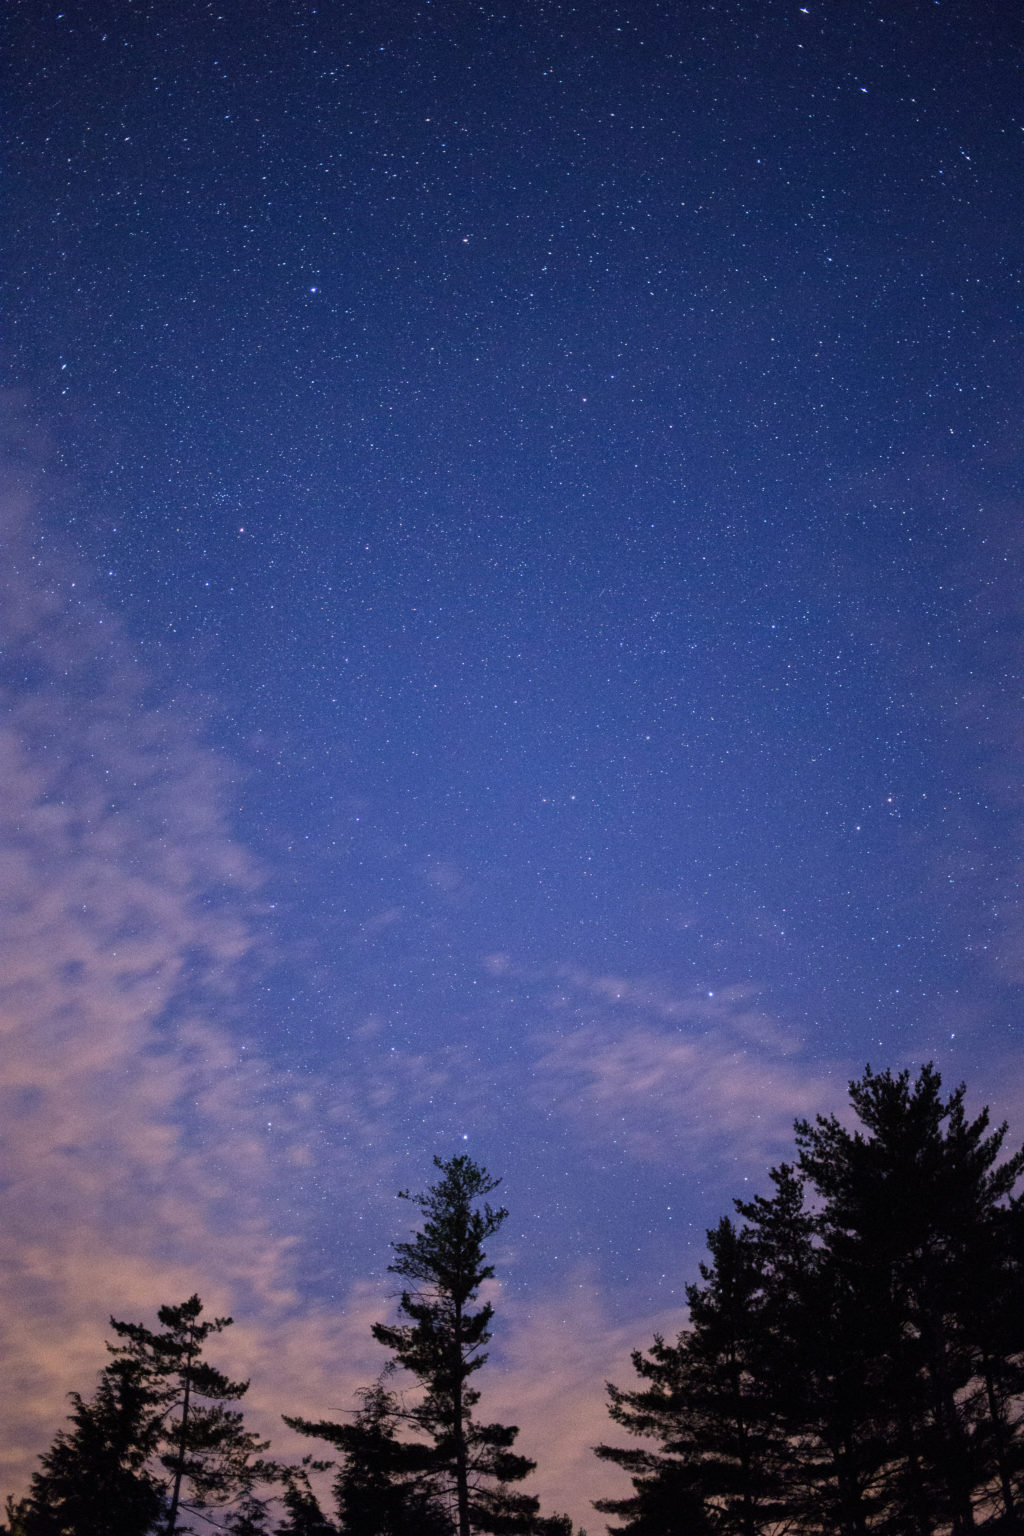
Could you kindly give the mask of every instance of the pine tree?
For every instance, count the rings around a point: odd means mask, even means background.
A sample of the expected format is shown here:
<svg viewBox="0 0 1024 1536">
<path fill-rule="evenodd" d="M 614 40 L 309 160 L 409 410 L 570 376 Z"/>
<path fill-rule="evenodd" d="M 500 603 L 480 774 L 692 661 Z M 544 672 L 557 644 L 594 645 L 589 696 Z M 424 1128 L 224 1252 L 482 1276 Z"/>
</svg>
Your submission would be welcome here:
<svg viewBox="0 0 1024 1536">
<path fill-rule="evenodd" d="M 0 1525 L 0 1536 L 25 1536 L 25 1519 L 27 1514 L 28 1502 L 27 1498 L 17 1499 L 11 1495 L 7 1495 L 5 1501 L 4 1511 L 6 1518 L 5 1522 Z"/>
<path fill-rule="evenodd" d="M 632 1472 L 636 1490 L 634 1500 L 603 1502 L 598 1508 L 626 1516 L 625 1532 L 646 1532 L 669 1520 L 663 1531 L 699 1532 L 705 1529 L 754 1536 L 781 1513 L 780 1468 L 788 1452 L 761 1367 L 758 1343 L 764 1300 L 757 1251 L 747 1231 L 737 1229 L 727 1217 L 707 1235 L 712 1262 L 701 1266 L 702 1284 L 687 1286 L 691 1325 L 672 1346 L 659 1337 L 647 1355 L 633 1354 L 634 1367 L 647 1385 L 629 1393 L 610 1385 L 611 1416 L 633 1434 L 661 1440 L 658 1452 L 600 1446 L 596 1453 Z"/>
<path fill-rule="evenodd" d="M 630 1474 L 635 1489 L 631 1498 L 595 1500 L 596 1510 L 617 1516 L 623 1523 L 610 1529 L 623 1536 L 704 1536 L 712 1530 L 701 1487 L 699 1446 L 692 1432 L 690 1381 L 685 1334 L 673 1346 L 658 1335 L 647 1354 L 635 1350 L 631 1358 L 636 1373 L 646 1385 L 628 1393 L 609 1383 L 610 1416 L 630 1433 L 661 1444 L 659 1450 L 605 1446 L 594 1448 L 601 1459 L 614 1462 Z"/>
<path fill-rule="evenodd" d="M 327 1471 L 332 1463 L 319 1461 L 307 1456 L 303 1458 L 300 1466 L 281 1466 L 280 1472 L 283 1489 L 281 1498 L 286 1514 L 274 1529 L 274 1536 L 338 1536 L 337 1528 L 325 1515 L 312 1488 L 309 1475 L 311 1470 Z"/>
<path fill-rule="evenodd" d="M 153 1398 L 157 1411 L 155 1448 L 149 1464 L 161 1467 L 167 1500 L 166 1519 L 160 1523 L 165 1536 L 188 1528 L 179 1526 L 179 1512 L 221 1511 L 223 1528 L 244 1536 L 262 1529 L 264 1507 L 255 1490 L 278 1475 L 276 1467 L 260 1458 L 267 1445 L 245 1428 L 242 1413 L 224 1405 L 241 1399 L 249 1383 L 233 1381 L 201 1357 L 206 1340 L 232 1324 L 230 1316 L 203 1321 L 201 1300 L 195 1294 L 181 1305 L 161 1307 L 157 1316 L 164 1329 L 158 1334 L 139 1324 L 111 1320 L 112 1329 L 126 1343 L 109 1347 L 116 1366 L 131 1364 Z"/>
<path fill-rule="evenodd" d="M 26 1498 L 7 1502 L 9 1536 L 170 1536 L 193 1529 L 180 1521 L 193 1514 L 233 1536 L 257 1536 L 266 1530 L 266 1502 L 258 1490 L 281 1478 L 281 1470 L 261 1457 L 266 1445 L 245 1428 L 241 1413 L 227 1406 L 246 1393 L 248 1382 L 234 1382 L 201 1357 L 206 1339 L 231 1324 L 231 1318 L 202 1319 L 202 1304 L 196 1295 L 179 1306 L 159 1309 L 162 1332 L 111 1318 L 111 1326 L 122 1343 L 107 1345 L 111 1356 L 92 1401 L 72 1393 L 71 1428 L 59 1430 L 51 1448 L 43 1454 Z"/>
<path fill-rule="evenodd" d="M 968 1317 L 975 1372 L 973 1410 L 975 1429 L 974 1449 L 978 1464 L 982 1503 L 1001 1509 L 1006 1530 L 1024 1531 L 1024 1342 L 1024 1196 L 991 1213 L 986 1239 L 967 1273 L 962 1300 Z"/>
<path fill-rule="evenodd" d="M 714 1510 L 721 1529 L 743 1536 L 752 1536 L 780 1513 L 778 1501 L 780 1471 L 788 1450 L 780 1433 L 771 1386 L 762 1365 L 765 1318 L 765 1282 L 758 1249 L 747 1229 L 738 1229 L 727 1217 L 707 1236 L 712 1263 L 699 1266 L 703 1284 L 686 1286 L 691 1328 L 686 1344 L 692 1360 L 693 1404 L 701 1426 L 701 1479 L 707 1501 Z"/>
<path fill-rule="evenodd" d="M 913 1084 L 908 1073 L 867 1073 L 849 1089 L 862 1128 L 851 1131 L 834 1116 L 796 1122 L 798 1163 L 773 1170 L 774 1195 L 736 1203 L 744 1228 L 725 1221 L 708 1236 L 713 1262 L 702 1267 L 702 1285 L 687 1287 L 691 1323 L 673 1346 L 658 1337 L 649 1353 L 633 1355 L 642 1386 L 630 1392 L 610 1387 L 612 1418 L 657 1448 L 599 1447 L 597 1453 L 631 1473 L 634 1496 L 597 1506 L 624 1519 L 630 1536 L 668 1536 L 701 1531 L 701 1510 L 715 1530 L 755 1536 L 771 1528 L 819 1536 L 965 1536 L 981 1522 L 1005 1536 L 1024 1532 L 1024 1198 L 1012 1195 L 1024 1167 L 1024 1151 L 1004 1156 L 1005 1126 L 991 1131 L 987 1112 L 968 1120 L 962 1086 L 944 1099 L 939 1074 L 927 1065 Z"/>
<path fill-rule="evenodd" d="M 518 1430 L 513 1426 L 477 1423 L 472 1414 L 480 1394 L 469 1381 L 485 1363 L 493 1309 L 489 1302 L 476 1306 L 480 1286 L 495 1273 L 482 1246 L 502 1225 L 508 1212 L 490 1207 L 485 1199 L 500 1183 L 465 1155 L 434 1161 L 443 1177 L 423 1195 L 401 1194 L 421 1208 L 423 1225 L 410 1242 L 395 1243 L 396 1260 L 388 1269 L 415 1284 L 401 1295 L 399 1311 L 411 1321 L 394 1325 L 374 1324 L 373 1335 L 393 1353 L 398 1363 L 417 1377 L 425 1393 L 408 1416 L 432 1444 L 432 1465 L 452 1503 L 458 1536 L 473 1532 L 528 1530 L 537 1517 L 537 1500 L 512 1488 L 532 1471 L 535 1464 L 512 1449 Z"/>
<path fill-rule="evenodd" d="M 1019 1428 L 1009 1420 L 1004 1388 L 1014 1379 L 1014 1345 L 1006 1331 L 1008 1319 L 1020 1313 L 1024 1293 L 1014 1289 L 1007 1245 L 1011 1207 L 1006 1204 L 1024 1168 L 1024 1151 L 1003 1159 L 1006 1125 L 990 1133 L 987 1110 L 970 1122 L 964 1108 L 965 1086 L 943 1099 L 939 1074 L 927 1064 L 912 1085 L 909 1073 L 871 1072 L 850 1085 L 851 1102 L 868 1134 L 849 1130 L 834 1116 L 796 1123 L 799 1166 L 823 1202 L 819 1230 L 831 1260 L 872 1322 L 873 1370 L 880 1409 L 886 1413 L 890 1457 L 884 1487 L 897 1528 L 923 1536 L 945 1527 L 958 1536 L 975 1528 L 975 1501 L 996 1474 L 1005 1519 L 1016 1515 L 1012 1463 Z M 995 1391 L 978 1390 L 986 1373 Z M 980 1276 L 988 1277 L 981 1296 Z"/>
<path fill-rule="evenodd" d="M 878 1433 L 873 1369 L 875 1316 L 852 1291 L 818 1238 L 819 1219 L 807 1206 L 805 1179 L 787 1163 L 770 1172 L 776 1194 L 735 1205 L 749 1224 L 749 1236 L 757 1251 L 764 1292 L 756 1343 L 756 1368 L 769 1393 L 788 1454 L 780 1465 L 780 1495 L 788 1517 L 798 1529 L 833 1529 L 841 1536 L 864 1536 L 879 1505 L 871 1491 L 884 1458 L 883 1440 Z"/>
</svg>

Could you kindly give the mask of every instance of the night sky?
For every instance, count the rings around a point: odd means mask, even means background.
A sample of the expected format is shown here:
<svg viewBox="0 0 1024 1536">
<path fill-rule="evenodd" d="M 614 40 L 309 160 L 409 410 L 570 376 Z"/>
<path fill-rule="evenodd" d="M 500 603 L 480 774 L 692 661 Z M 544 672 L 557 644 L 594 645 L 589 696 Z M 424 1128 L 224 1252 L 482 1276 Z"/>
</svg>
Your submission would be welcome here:
<svg viewBox="0 0 1024 1536">
<path fill-rule="evenodd" d="M 7 1492 L 19 1490 L 75 1389 L 91 1392 L 109 1313 L 142 1321 L 194 1291 L 238 1320 L 217 1357 L 253 1375 L 253 1409 L 281 1452 L 298 1446 L 273 1416 L 341 1414 L 387 1358 L 368 1333 L 397 1289 L 385 1266 L 412 1219 L 394 1192 L 430 1183 L 433 1157 L 466 1151 L 500 1176 L 511 1217 L 494 1247 L 496 1327 L 483 1410 L 519 1422 L 545 1504 L 601 1529 L 588 1501 L 628 1486 L 586 1449 L 609 1432 L 602 1382 L 629 1382 L 628 1351 L 679 1325 L 706 1231 L 791 1148 L 794 1116 L 842 1109 L 852 1075 L 930 1061 L 1024 1136 L 1020 464 L 1021 30 L 1012 7 L 946 0 L 490 5 L 424 0 L 12 2 L 7 12 L 3 602 L 4 1189 Z"/>
</svg>

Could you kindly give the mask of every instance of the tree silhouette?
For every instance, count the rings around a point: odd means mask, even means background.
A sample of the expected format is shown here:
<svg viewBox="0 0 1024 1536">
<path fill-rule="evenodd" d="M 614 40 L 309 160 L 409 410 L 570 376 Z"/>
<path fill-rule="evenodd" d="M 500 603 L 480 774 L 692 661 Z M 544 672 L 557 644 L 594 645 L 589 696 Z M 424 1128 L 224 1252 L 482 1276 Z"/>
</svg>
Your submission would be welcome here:
<svg viewBox="0 0 1024 1536">
<path fill-rule="evenodd" d="M 1003 1533 L 1020 1533 L 1024 1468 L 1024 1204 L 1012 1194 L 1024 1167 L 1024 1151 L 1004 1156 L 1006 1125 L 991 1131 L 987 1111 L 969 1121 L 962 1086 L 944 1099 L 938 1072 L 926 1065 L 918 1075 L 867 1072 L 849 1091 L 861 1128 L 850 1129 L 835 1116 L 796 1122 L 797 1162 L 772 1170 L 774 1194 L 735 1204 L 744 1226 L 725 1220 L 708 1235 L 712 1262 L 701 1267 L 702 1284 L 687 1287 L 691 1321 L 674 1345 L 658 1337 L 649 1352 L 632 1357 L 642 1385 L 630 1392 L 611 1386 L 610 1415 L 628 1431 L 657 1443 L 649 1449 L 598 1447 L 598 1454 L 631 1473 L 635 1497 L 597 1506 L 624 1519 L 631 1536 L 669 1536 L 710 1526 L 742 1536 L 785 1530 L 828 1536 L 966 1536 L 981 1521 Z"/>
<path fill-rule="evenodd" d="M 159 1445 L 158 1397 L 135 1362 L 124 1359 L 111 1364 L 103 1374 L 95 1398 L 88 1403 L 77 1393 L 72 1394 L 71 1430 L 59 1430 L 51 1447 L 40 1459 L 40 1469 L 33 1475 L 29 1495 L 18 1504 L 8 1503 L 9 1529 L 20 1536 L 147 1536 L 167 1509 L 162 1486 L 147 1464 Z"/>
<path fill-rule="evenodd" d="M 217 1527 L 236 1536 L 254 1536 L 265 1529 L 265 1508 L 256 1488 L 277 1478 L 280 1470 L 260 1458 L 267 1445 L 245 1429 L 241 1413 L 224 1405 L 243 1396 L 249 1383 L 232 1381 L 201 1357 L 205 1341 L 231 1324 L 231 1318 L 202 1319 L 202 1302 L 195 1296 L 178 1306 L 159 1309 L 162 1332 L 111 1318 L 111 1326 L 121 1343 L 106 1346 L 112 1357 L 102 1374 L 95 1397 L 89 1402 L 72 1393 L 71 1428 L 60 1430 L 32 1479 L 29 1494 L 19 1502 L 7 1501 L 9 1536 L 164 1536 L 189 1529 L 178 1523 L 183 1510 L 200 1516 L 209 1527 L 211 1510 L 217 1512 Z"/>
<path fill-rule="evenodd" d="M 256 1496 L 256 1487 L 275 1478 L 276 1468 L 260 1458 L 267 1445 L 245 1428 L 241 1412 L 224 1406 L 243 1397 L 249 1383 L 233 1381 L 201 1357 L 206 1340 L 232 1324 L 230 1316 L 204 1320 L 202 1303 L 196 1294 L 180 1305 L 160 1307 L 158 1317 L 164 1331 L 154 1332 L 140 1324 L 110 1320 L 114 1333 L 126 1343 L 109 1346 L 116 1366 L 131 1364 L 156 1406 L 155 1443 L 148 1465 L 162 1468 L 167 1500 L 166 1518 L 161 1525 L 166 1536 L 177 1532 L 180 1508 L 199 1513 L 213 1508 L 225 1511 L 225 1527 L 243 1536 L 262 1524 L 262 1503 Z"/>
<path fill-rule="evenodd" d="M 409 1323 L 373 1325 L 374 1337 L 392 1351 L 398 1363 L 416 1376 L 424 1389 L 422 1399 L 407 1415 L 433 1444 L 433 1468 L 452 1499 L 458 1536 L 470 1536 L 471 1531 L 528 1530 L 537 1516 L 537 1499 L 510 1488 L 529 1474 L 536 1464 L 511 1449 L 519 1430 L 512 1426 L 476 1423 L 472 1412 L 480 1396 L 469 1380 L 485 1363 L 493 1309 L 489 1302 L 475 1306 L 480 1286 L 495 1273 L 482 1246 L 502 1225 L 508 1212 L 490 1207 L 485 1199 L 500 1183 L 468 1157 L 461 1154 L 446 1161 L 434 1158 L 442 1177 L 422 1195 L 401 1194 L 420 1207 L 424 1223 L 411 1241 L 394 1244 L 397 1260 L 388 1269 L 415 1284 L 402 1293 L 399 1310 Z"/>
<path fill-rule="evenodd" d="M 453 1536 L 454 1524 L 437 1491 L 432 1449 L 423 1443 L 403 1443 L 396 1432 L 401 1413 L 397 1399 L 379 1382 L 360 1391 L 361 1407 L 351 1423 L 317 1422 L 286 1416 L 285 1423 L 300 1432 L 326 1441 L 342 1453 L 343 1459 L 333 1489 L 342 1536 Z"/>
<path fill-rule="evenodd" d="M 653 1529 L 668 1509 L 676 1507 L 684 1532 L 709 1528 L 742 1536 L 755 1536 L 780 1513 L 781 1475 L 788 1449 L 761 1365 L 760 1345 L 764 1287 L 755 1244 L 727 1218 L 708 1234 L 712 1263 L 701 1265 L 702 1284 L 687 1286 L 691 1325 L 673 1346 L 657 1337 L 648 1355 L 634 1354 L 633 1365 L 647 1386 L 629 1393 L 610 1386 L 611 1416 L 632 1433 L 662 1439 L 662 1452 L 651 1453 L 601 1446 L 597 1454 L 635 1472 L 636 1500 L 597 1506 L 608 1512 L 626 1514 L 628 1531 Z"/>
<path fill-rule="evenodd" d="M 974 1529 L 974 1504 L 1003 1464 L 999 1491 L 1006 1519 L 1013 1521 L 1016 1502 L 1007 1452 L 1012 1429 L 1007 1417 L 1004 1388 L 1011 1381 L 1022 1341 L 1011 1320 L 1019 1319 L 1024 1295 L 1016 1289 L 1007 1245 L 1010 1229 L 1007 1202 L 1024 1167 L 1024 1151 L 1003 1159 L 1006 1125 L 990 1132 L 988 1111 L 969 1122 L 964 1108 L 965 1086 L 943 1099 L 939 1074 L 928 1064 L 912 1085 L 909 1073 L 871 1072 L 850 1086 L 851 1101 L 866 1132 L 849 1130 L 834 1116 L 796 1124 L 799 1166 L 823 1203 L 818 1225 L 829 1258 L 876 1327 L 872 1329 L 873 1368 L 879 1405 L 887 1415 L 890 1459 L 885 1483 L 902 1528 L 924 1536 L 944 1524 L 957 1536 Z M 977 1390 L 986 1374 L 994 1392 Z"/>
</svg>

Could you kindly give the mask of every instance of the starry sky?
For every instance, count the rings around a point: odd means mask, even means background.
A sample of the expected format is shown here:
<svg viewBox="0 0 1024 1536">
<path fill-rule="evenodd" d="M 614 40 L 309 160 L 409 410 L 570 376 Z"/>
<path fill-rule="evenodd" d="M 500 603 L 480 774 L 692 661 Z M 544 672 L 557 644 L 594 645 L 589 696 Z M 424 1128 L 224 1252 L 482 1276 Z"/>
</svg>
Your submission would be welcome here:
<svg viewBox="0 0 1024 1536">
<path fill-rule="evenodd" d="M 301 0 L 11 0 L 6 21 L 2 850 L 5 1181 L 0 1195 L 9 1372 L 3 1492 L 17 1490 L 62 1416 L 65 1392 L 91 1389 L 109 1313 L 143 1320 L 194 1291 L 238 1319 L 219 1358 L 253 1375 L 252 1410 L 287 1451 L 275 1414 L 340 1414 L 385 1361 L 368 1328 L 392 1303 L 388 1244 L 409 1234 L 397 1189 L 430 1183 L 433 1157 L 466 1151 L 502 1177 L 510 1218 L 494 1247 L 496 1328 L 483 1408 L 519 1423 L 544 1502 L 600 1529 L 588 1501 L 625 1488 L 587 1449 L 609 1433 L 602 1382 L 629 1380 L 628 1351 L 679 1325 L 706 1229 L 790 1150 L 793 1117 L 842 1109 L 852 1075 L 934 1059 L 946 1082 L 1024 1128 L 1020 436 L 1021 30 L 1012 9 L 954 0 L 637 0 L 633 3 Z"/>
</svg>

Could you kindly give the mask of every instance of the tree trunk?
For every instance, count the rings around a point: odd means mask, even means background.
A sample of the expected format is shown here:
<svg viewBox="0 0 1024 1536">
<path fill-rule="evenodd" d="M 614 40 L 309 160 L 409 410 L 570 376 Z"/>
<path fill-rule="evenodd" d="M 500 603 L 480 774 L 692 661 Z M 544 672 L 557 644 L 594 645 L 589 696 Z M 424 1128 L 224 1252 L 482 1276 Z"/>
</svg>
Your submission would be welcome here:
<svg viewBox="0 0 1024 1536">
<path fill-rule="evenodd" d="M 996 1457 L 1005 1516 L 1012 1531 L 1017 1528 L 1017 1511 L 1008 1461 L 1004 1419 L 999 1407 L 992 1367 L 992 1362 L 986 1352 L 983 1367 L 987 1402 L 994 1433 Z"/>
<path fill-rule="evenodd" d="M 454 1385 L 453 1410 L 456 1459 L 456 1486 L 459 1536 L 471 1536 L 469 1512 L 467 1451 L 463 1415 L 463 1366 L 461 1340 L 462 1336 L 462 1302 L 455 1297 L 455 1324 L 453 1349 Z"/>
<path fill-rule="evenodd" d="M 184 1389 L 181 1420 L 179 1425 L 178 1450 L 175 1465 L 171 1499 L 165 1536 L 174 1536 L 180 1499 L 180 1491 L 184 1473 L 187 1439 L 187 1427 L 190 1405 L 191 1369 L 194 1347 L 190 1339 L 190 1345 L 184 1377 Z"/>
<path fill-rule="evenodd" d="M 833 1462 L 839 1494 L 839 1508 L 838 1512 L 842 1536 L 868 1536 L 868 1527 L 860 1479 L 857 1472 L 854 1444 L 848 1435 L 844 1435 L 832 1452 Z"/>
</svg>

